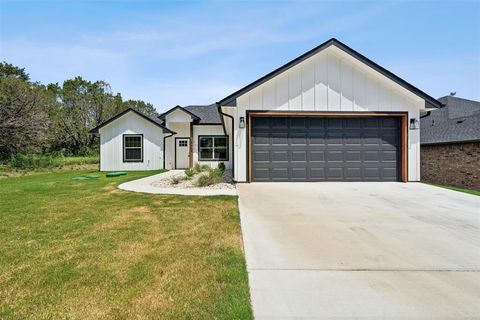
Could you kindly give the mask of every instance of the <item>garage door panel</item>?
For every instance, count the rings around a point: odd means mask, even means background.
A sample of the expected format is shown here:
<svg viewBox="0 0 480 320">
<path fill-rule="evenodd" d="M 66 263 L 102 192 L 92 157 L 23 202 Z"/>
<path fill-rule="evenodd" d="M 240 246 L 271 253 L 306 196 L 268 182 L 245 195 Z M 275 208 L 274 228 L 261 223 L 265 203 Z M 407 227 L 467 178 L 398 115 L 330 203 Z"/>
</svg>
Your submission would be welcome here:
<svg viewBox="0 0 480 320">
<path fill-rule="evenodd" d="M 392 117 L 292 117 L 285 116 L 281 117 L 252 117 L 252 151 L 252 181 L 397 181 L 399 172 L 400 132 L 399 119 Z"/>
<path fill-rule="evenodd" d="M 288 164 L 288 152 L 286 151 L 273 151 L 271 152 L 272 158 L 272 162 L 287 162 Z"/>
<path fill-rule="evenodd" d="M 288 168 L 286 167 L 277 167 L 279 168 L 275 168 L 271 169 L 271 176 L 273 180 L 288 180 L 289 175 L 288 172 Z"/>
<path fill-rule="evenodd" d="M 325 127 L 325 118 L 317 117 L 314 117 L 310 118 L 306 118 L 309 119 L 309 129 L 312 130 L 323 130 Z"/>
<path fill-rule="evenodd" d="M 307 119 L 305 118 L 290 118 L 290 129 L 293 130 L 297 129 L 304 130 L 307 128 L 306 122 L 307 124 Z"/>
<path fill-rule="evenodd" d="M 299 180 L 306 180 L 308 179 L 307 172 L 307 168 L 291 168 L 292 172 L 291 173 L 292 179 Z"/>
<path fill-rule="evenodd" d="M 398 120 L 397 118 L 389 117 L 383 117 L 381 118 L 382 124 L 382 128 L 390 128 L 396 130 L 398 127 Z"/>
<path fill-rule="evenodd" d="M 345 168 L 345 179 L 347 180 L 351 180 L 358 181 L 362 179 L 362 168 L 358 167 L 354 167 L 350 168 L 346 167 L 348 168 Z"/>
<path fill-rule="evenodd" d="M 362 151 L 358 150 L 359 151 L 354 151 L 350 150 L 345 152 L 345 161 L 348 162 L 361 162 L 362 160 Z"/>
<path fill-rule="evenodd" d="M 291 154 L 291 161 L 294 162 L 306 162 L 307 160 L 307 151 L 293 151 Z"/>
<path fill-rule="evenodd" d="M 267 162 L 267 164 L 270 160 L 269 153 L 268 151 L 255 151 L 253 154 L 253 161 L 256 162 Z"/>
<path fill-rule="evenodd" d="M 307 144 L 308 138 L 306 132 L 297 132 L 299 133 L 293 132 L 290 136 L 290 144 L 293 145 L 297 145 L 306 146 Z"/>
<path fill-rule="evenodd" d="M 342 118 L 326 118 L 327 120 L 327 127 L 329 130 L 336 129 L 343 129 L 344 119 Z"/>
<path fill-rule="evenodd" d="M 344 180 L 343 169 L 343 167 L 327 167 L 326 170 L 327 180 L 340 180 L 338 181 Z"/>
<path fill-rule="evenodd" d="M 326 138 L 324 133 L 318 133 L 310 132 L 309 137 L 309 145 L 312 146 L 318 145 L 323 146 L 326 144 Z"/>
<path fill-rule="evenodd" d="M 327 156 L 326 160 L 330 163 L 339 162 L 343 162 L 343 151 L 336 151 L 330 150 L 328 151 L 327 152 Z"/>
<path fill-rule="evenodd" d="M 309 151 L 309 161 L 312 162 L 324 162 L 325 160 L 325 152 L 323 151 Z"/>
</svg>

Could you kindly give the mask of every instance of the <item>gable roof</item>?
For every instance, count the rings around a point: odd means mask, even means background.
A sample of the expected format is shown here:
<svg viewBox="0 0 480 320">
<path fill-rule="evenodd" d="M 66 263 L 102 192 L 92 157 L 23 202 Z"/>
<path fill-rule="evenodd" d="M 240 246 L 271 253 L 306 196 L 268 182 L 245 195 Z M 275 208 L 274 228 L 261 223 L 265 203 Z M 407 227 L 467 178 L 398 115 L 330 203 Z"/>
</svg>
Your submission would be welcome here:
<svg viewBox="0 0 480 320">
<path fill-rule="evenodd" d="M 159 119 L 165 120 L 165 117 L 172 112 L 178 109 L 183 111 L 191 116 L 194 124 L 218 124 L 218 125 L 222 124 L 220 115 L 218 111 L 218 108 L 216 104 L 211 104 L 209 105 L 189 105 L 185 107 L 177 106 L 165 112 L 159 116 Z"/>
<path fill-rule="evenodd" d="M 379 65 L 346 45 L 335 38 L 331 38 L 331 39 L 323 43 L 302 55 L 255 81 L 219 101 L 220 106 L 231 105 L 236 106 L 236 98 L 242 95 L 276 76 L 281 73 L 291 68 L 319 52 L 333 45 L 362 62 L 391 80 L 420 97 L 425 100 L 425 107 L 431 107 L 438 108 L 442 106 L 441 102 L 432 97 Z"/>
<path fill-rule="evenodd" d="M 192 120 L 199 120 L 199 117 L 193 113 L 178 105 L 161 114 L 158 118 L 164 120 L 167 115 L 177 110 L 180 110 L 191 116 Z"/>
<path fill-rule="evenodd" d="M 222 124 L 221 118 L 216 104 L 212 104 L 208 105 L 191 105 L 184 107 L 187 110 L 191 112 L 199 117 L 199 119 L 198 123 L 201 124 Z"/>
<path fill-rule="evenodd" d="M 420 136 L 421 140 L 421 144 L 431 144 L 456 143 L 476 141 L 480 141 L 480 102 L 449 96 L 437 99 L 446 105 L 445 107 L 431 112 L 421 118 L 421 132 Z"/>
<path fill-rule="evenodd" d="M 159 127 L 162 128 L 164 133 L 166 132 L 171 133 L 175 133 L 164 126 L 161 122 L 161 120 L 156 117 L 151 117 L 147 116 L 140 112 L 132 108 L 129 108 L 119 113 L 107 120 L 103 122 L 94 128 L 89 131 L 89 133 L 96 134 L 98 134 L 99 130 L 99 129 L 112 122 L 129 112 L 133 112 L 139 116 Z"/>
</svg>

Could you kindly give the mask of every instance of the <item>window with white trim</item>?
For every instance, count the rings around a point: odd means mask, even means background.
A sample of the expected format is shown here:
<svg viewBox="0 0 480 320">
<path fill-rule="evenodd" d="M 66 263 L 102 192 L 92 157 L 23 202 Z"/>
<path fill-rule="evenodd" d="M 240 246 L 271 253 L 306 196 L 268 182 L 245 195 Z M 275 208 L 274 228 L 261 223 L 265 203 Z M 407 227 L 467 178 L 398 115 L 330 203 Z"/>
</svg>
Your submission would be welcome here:
<svg viewBox="0 0 480 320">
<path fill-rule="evenodd" d="M 143 162 L 143 135 L 137 134 L 127 134 L 123 136 L 123 162 Z"/>
<path fill-rule="evenodd" d="M 199 161 L 223 161 L 228 160 L 228 136 L 199 136 Z"/>
</svg>

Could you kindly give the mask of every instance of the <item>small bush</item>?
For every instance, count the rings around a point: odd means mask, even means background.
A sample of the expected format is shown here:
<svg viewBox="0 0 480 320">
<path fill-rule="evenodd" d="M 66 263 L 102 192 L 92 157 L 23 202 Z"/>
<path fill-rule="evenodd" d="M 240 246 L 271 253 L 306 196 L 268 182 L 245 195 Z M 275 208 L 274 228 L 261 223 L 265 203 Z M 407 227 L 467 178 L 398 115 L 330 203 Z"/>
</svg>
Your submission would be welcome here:
<svg viewBox="0 0 480 320">
<path fill-rule="evenodd" d="M 221 161 L 218 165 L 218 168 L 222 173 L 226 171 L 225 170 L 226 168 L 224 163 L 222 162 Z"/>
<path fill-rule="evenodd" d="M 202 165 L 198 163 L 196 163 L 193 168 L 194 171 L 198 174 L 198 173 L 210 171 L 212 169 L 207 165 Z"/>
<path fill-rule="evenodd" d="M 173 185 L 177 185 L 178 184 L 183 180 L 184 180 L 184 178 L 180 176 L 175 176 L 171 178 L 171 182 Z"/>
<path fill-rule="evenodd" d="M 215 184 L 220 183 L 223 181 L 223 174 L 221 170 L 217 168 L 216 169 L 212 169 L 207 172 L 207 173 L 200 175 L 196 182 L 196 186 L 203 187 Z"/>
<path fill-rule="evenodd" d="M 198 173 L 193 169 L 195 168 L 189 168 L 184 171 L 187 178 L 190 179 L 196 174 Z"/>
</svg>

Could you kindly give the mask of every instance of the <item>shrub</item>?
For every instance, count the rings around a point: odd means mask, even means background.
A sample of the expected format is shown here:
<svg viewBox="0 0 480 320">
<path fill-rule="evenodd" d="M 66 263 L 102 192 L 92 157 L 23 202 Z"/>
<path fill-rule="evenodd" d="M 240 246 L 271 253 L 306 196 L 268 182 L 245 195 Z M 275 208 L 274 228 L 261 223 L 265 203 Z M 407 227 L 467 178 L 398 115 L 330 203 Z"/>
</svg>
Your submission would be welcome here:
<svg viewBox="0 0 480 320">
<path fill-rule="evenodd" d="M 197 173 L 205 172 L 210 170 L 211 168 L 207 165 L 202 165 L 198 163 L 196 163 L 193 168 L 193 170 Z"/>
<path fill-rule="evenodd" d="M 184 177 L 179 176 L 175 176 L 171 178 L 171 183 L 174 185 L 176 185 L 179 184 L 183 179 L 184 181 Z"/>
<path fill-rule="evenodd" d="M 55 158 L 51 155 L 29 155 L 17 154 L 13 156 L 10 162 L 10 166 L 15 169 L 25 170 L 25 169 L 48 168 L 55 166 Z"/>
<path fill-rule="evenodd" d="M 99 162 L 99 156 L 97 155 L 78 157 L 66 157 L 61 153 L 52 153 L 50 154 L 41 154 L 31 155 L 17 154 L 13 156 L 7 164 L 11 168 L 19 170 L 30 170 L 46 168 L 60 167 L 64 165 L 94 164 Z"/>
<path fill-rule="evenodd" d="M 200 175 L 196 182 L 196 186 L 202 187 L 211 185 L 219 183 L 223 181 L 223 174 L 221 170 L 217 168 L 215 169 L 211 169 L 206 173 Z"/>
<path fill-rule="evenodd" d="M 196 174 L 198 173 L 193 169 L 195 168 L 189 168 L 184 171 L 187 178 L 190 179 Z"/>
<path fill-rule="evenodd" d="M 221 161 L 218 165 L 218 168 L 222 173 L 226 171 L 225 170 L 226 168 L 224 163 L 222 162 Z"/>
</svg>

